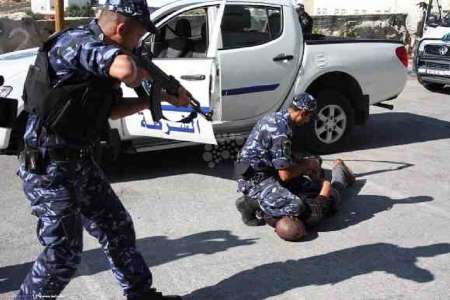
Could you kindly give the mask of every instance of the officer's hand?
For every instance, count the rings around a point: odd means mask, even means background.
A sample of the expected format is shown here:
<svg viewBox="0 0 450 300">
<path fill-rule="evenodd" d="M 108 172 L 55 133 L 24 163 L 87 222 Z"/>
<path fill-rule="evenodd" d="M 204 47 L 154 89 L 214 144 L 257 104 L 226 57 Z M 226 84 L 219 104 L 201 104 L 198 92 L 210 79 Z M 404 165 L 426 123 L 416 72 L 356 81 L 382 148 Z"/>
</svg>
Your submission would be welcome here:
<svg viewBox="0 0 450 300">
<path fill-rule="evenodd" d="M 178 89 L 178 97 L 176 96 L 171 95 L 167 95 L 166 100 L 167 101 L 172 104 L 176 106 L 188 106 L 190 102 L 191 96 L 191 95 L 184 87 L 180 86 Z"/>
</svg>

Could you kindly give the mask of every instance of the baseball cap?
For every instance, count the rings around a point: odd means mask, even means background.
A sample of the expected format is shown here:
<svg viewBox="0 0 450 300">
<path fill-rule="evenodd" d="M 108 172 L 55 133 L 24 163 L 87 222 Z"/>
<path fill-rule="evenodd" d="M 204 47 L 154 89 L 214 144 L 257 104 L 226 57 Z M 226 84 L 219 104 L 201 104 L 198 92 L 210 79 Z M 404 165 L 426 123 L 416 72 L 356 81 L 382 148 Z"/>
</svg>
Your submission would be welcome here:
<svg viewBox="0 0 450 300">
<path fill-rule="evenodd" d="M 146 0 L 102 0 L 104 1 L 99 1 L 99 5 L 105 9 L 122 14 L 123 15 L 135 19 L 144 25 L 145 29 L 149 32 L 154 33 L 156 32 L 156 28 L 150 18 L 150 13 L 148 5 Z"/>
<path fill-rule="evenodd" d="M 307 93 L 302 93 L 295 96 L 294 96 L 292 104 L 298 108 L 299 109 L 306 111 L 311 112 L 315 114 L 317 113 L 317 100 L 311 95 Z"/>
</svg>

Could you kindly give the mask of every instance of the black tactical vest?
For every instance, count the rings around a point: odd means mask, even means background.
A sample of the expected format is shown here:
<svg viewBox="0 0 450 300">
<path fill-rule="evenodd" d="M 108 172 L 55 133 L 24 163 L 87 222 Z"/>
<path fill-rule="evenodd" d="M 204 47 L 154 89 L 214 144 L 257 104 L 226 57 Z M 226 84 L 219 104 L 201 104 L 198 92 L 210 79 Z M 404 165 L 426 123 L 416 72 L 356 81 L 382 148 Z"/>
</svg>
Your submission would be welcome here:
<svg viewBox="0 0 450 300">
<path fill-rule="evenodd" d="M 26 111 L 37 115 L 42 120 L 47 132 L 55 134 L 63 138 L 81 145 L 91 144 L 97 140 L 108 125 L 108 121 L 113 104 L 119 100 L 121 96 L 121 92 L 120 88 L 114 88 L 115 84 L 114 79 L 107 79 L 97 78 L 86 82 L 78 83 L 64 83 L 56 87 L 52 87 L 49 74 L 49 64 L 48 53 L 54 42 L 64 31 L 51 36 L 39 50 L 35 64 L 30 66 L 25 83 L 23 97 Z"/>
</svg>

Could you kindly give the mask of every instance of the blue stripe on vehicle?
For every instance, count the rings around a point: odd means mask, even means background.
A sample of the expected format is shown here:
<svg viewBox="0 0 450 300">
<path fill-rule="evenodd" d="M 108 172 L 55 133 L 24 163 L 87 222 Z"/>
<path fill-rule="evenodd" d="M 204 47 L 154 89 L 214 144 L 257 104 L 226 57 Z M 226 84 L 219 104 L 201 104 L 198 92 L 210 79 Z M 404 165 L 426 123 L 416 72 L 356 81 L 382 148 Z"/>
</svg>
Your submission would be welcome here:
<svg viewBox="0 0 450 300">
<path fill-rule="evenodd" d="M 171 105 L 162 105 L 161 108 L 166 111 L 181 112 L 187 112 L 189 113 L 193 111 L 194 110 L 190 107 L 178 107 Z M 204 113 L 208 113 L 209 112 L 209 108 L 207 107 L 201 107 L 201 109 Z"/>
<path fill-rule="evenodd" d="M 224 90 L 222 92 L 222 96 L 226 96 L 237 95 L 253 93 L 263 92 L 276 90 L 279 86 L 279 84 L 271 84 L 269 85 L 263 85 L 246 87 Z"/>
</svg>

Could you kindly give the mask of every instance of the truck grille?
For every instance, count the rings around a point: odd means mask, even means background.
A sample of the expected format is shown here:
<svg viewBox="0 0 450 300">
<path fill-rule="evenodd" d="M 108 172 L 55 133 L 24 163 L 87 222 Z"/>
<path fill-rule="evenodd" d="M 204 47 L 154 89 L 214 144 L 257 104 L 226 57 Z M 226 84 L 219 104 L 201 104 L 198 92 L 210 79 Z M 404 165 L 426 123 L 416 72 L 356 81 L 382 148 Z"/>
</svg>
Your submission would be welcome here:
<svg viewBox="0 0 450 300">
<path fill-rule="evenodd" d="M 450 46 L 448 45 L 426 45 L 425 48 L 425 53 L 428 55 L 438 56 L 442 58 L 450 58 Z M 443 51 L 442 50 L 444 49 L 447 48 L 447 52 L 443 55 Z"/>
<path fill-rule="evenodd" d="M 426 65 L 427 68 L 441 70 L 450 70 L 450 64 L 437 63 L 431 62 L 427 62 Z"/>
</svg>

